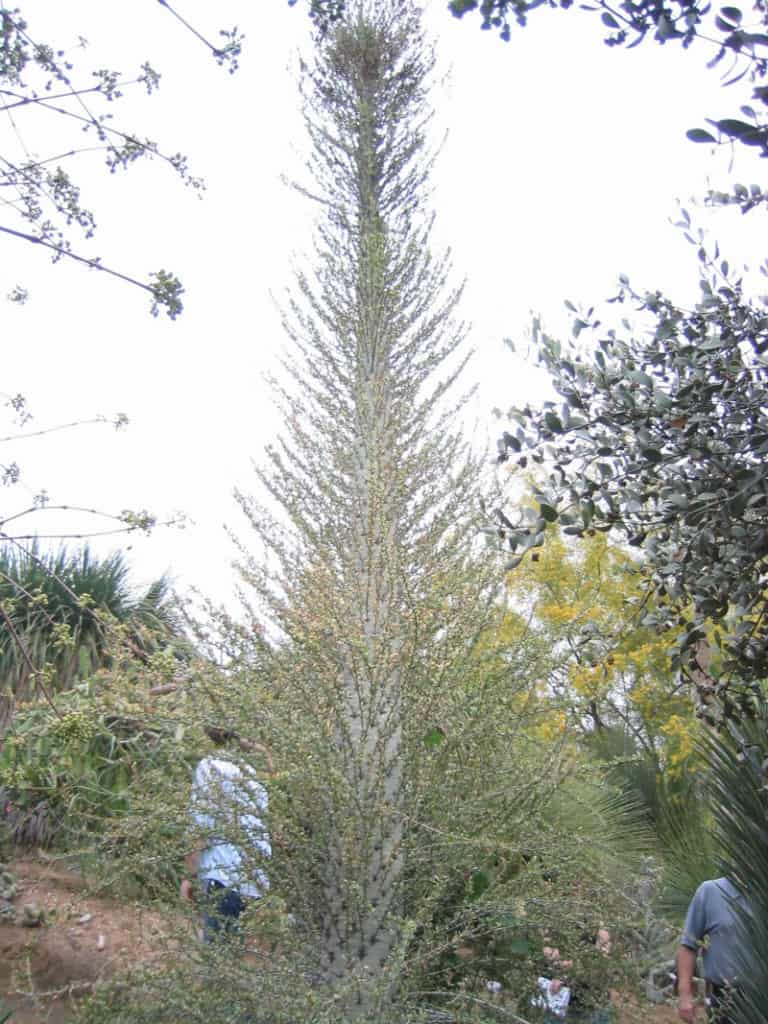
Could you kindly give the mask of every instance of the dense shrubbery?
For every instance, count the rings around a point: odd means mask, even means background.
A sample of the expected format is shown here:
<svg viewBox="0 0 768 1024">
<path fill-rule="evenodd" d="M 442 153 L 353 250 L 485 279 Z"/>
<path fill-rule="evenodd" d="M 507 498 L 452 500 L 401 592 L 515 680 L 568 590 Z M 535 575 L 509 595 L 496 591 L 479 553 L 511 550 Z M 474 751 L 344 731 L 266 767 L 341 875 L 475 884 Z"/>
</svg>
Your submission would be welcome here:
<svg viewBox="0 0 768 1024">
<path fill-rule="evenodd" d="M 585 768 L 577 748 L 560 735 L 547 742 L 520 719 L 525 678 L 505 693 L 499 661 L 480 646 L 477 664 L 467 661 L 466 691 L 454 694 L 445 709 L 452 733 L 423 732 L 424 771 L 440 772 L 445 781 L 423 805 L 405 881 L 403 946 L 394 965 L 404 998 L 417 1007 L 425 1001 L 445 1008 L 456 1019 L 471 1019 L 471 1006 L 488 998 L 487 981 L 500 981 L 506 1002 L 535 1013 L 527 1004 L 536 975 L 548 971 L 542 947 L 555 944 L 573 963 L 583 988 L 599 1003 L 610 987 L 632 985 L 633 962 L 626 959 L 641 917 L 632 901 L 633 871 L 643 839 L 626 807 L 616 807 L 615 790 Z M 171 649 L 143 663 L 115 656 L 113 666 L 56 698 L 58 715 L 42 700 L 21 706 L 0 756 L 0 775 L 13 813 L 5 819 L 20 839 L 77 847 L 111 891 L 127 891 L 170 904 L 175 901 L 183 854 L 189 851 L 188 789 L 194 761 L 207 749 L 202 726 L 229 713 L 228 722 L 246 739 L 257 740 L 294 715 L 292 694 L 273 690 L 258 636 L 224 674 L 210 663 L 189 665 L 181 681 Z M 306 900 L 312 888 L 305 877 L 298 901 L 295 877 L 321 860 L 325 835 L 301 788 L 309 748 L 285 746 L 277 752 L 275 773 L 267 781 L 271 799 L 269 826 L 273 836 L 272 891 L 251 922 L 256 945 L 271 951 L 265 963 L 227 962 L 218 974 L 229 979 L 226 990 L 200 983 L 210 965 L 182 914 L 162 968 L 142 968 L 141 978 L 124 978 L 97 993 L 85 1016 L 88 1022 L 211 1020 L 225 1007 L 229 1019 L 334 1021 L 334 1001 L 329 990 L 315 991 L 317 975 L 307 952 Z M 615 938 L 612 957 L 605 959 L 594 946 L 594 934 L 607 921 Z M 229 755 L 263 770 L 263 755 L 239 750 Z M 152 695 L 174 678 L 175 691 Z"/>
<path fill-rule="evenodd" d="M 587 999 L 605 1003 L 609 987 L 632 985 L 633 964 L 625 958 L 635 911 L 631 900 L 632 872 L 645 837 L 595 772 L 562 784 L 555 774 L 548 780 L 543 766 L 552 764 L 552 750 L 519 734 L 513 755 L 503 758 L 501 742 L 496 767 L 489 772 L 481 743 L 475 753 L 444 741 L 432 753 L 455 784 L 452 799 L 434 801 L 418 826 L 424 841 L 413 841 L 404 889 L 403 945 L 393 959 L 391 976 L 409 1007 L 406 1018 L 417 1021 L 419 1005 L 441 1006 L 457 1020 L 476 1019 L 472 1006 L 492 998 L 486 983 L 500 981 L 506 1006 L 527 1007 L 537 974 L 548 972 L 543 947 L 555 944 L 570 960 Z M 321 859 L 326 838 L 301 793 L 303 750 L 285 751 L 266 783 L 270 793 L 269 825 L 274 852 L 269 871 L 273 887 L 250 921 L 256 961 L 237 955 L 216 965 L 216 954 L 201 948 L 183 921 L 162 967 L 144 970 L 97 993 L 86 1014 L 88 1024 L 104 1021 L 203 1021 L 217 1018 L 280 1021 L 341 1021 L 332 991 L 320 984 L 312 951 L 312 922 L 305 917 L 312 881 L 305 876 L 298 894 L 295 878 Z M 111 881 L 124 877 L 141 880 L 143 891 L 170 902 L 178 882 L 168 865 L 177 864 L 191 842 L 188 819 L 188 768 L 181 753 L 171 772 L 165 764 L 145 766 L 132 782 L 128 812 L 110 821 L 99 842 Z M 260 679 L 232 672 L 226 679 L 226 701 L 241 722 L 264 722 L 281 698 L 260 691 Z M 195 691 L 176 721 L 187 720 L 186 738 L 199 737 L 199 721 L 206 717 L 203 692 Z M 615 939 L 611 957 L 605 958 L 594 945 L 594 935 L 607 920 Z M 226 755 L 261 769 L 262 759 L 237 750 Z M 226 984 L 205 985 L 208 976 L 226 979 Z M 406 1013 L 397 1005 L 385 1013 Z M 196 753 L 204 749 L 195 738 Z"/>
<path fill-rule="evenodd" d="M 165 718 L 148 692 L 148 687 L 137 682 L 136 669 L 121 673 L 119 668 L 100 672 L 57 697 L 53 705 L 42 698 L 18 705 L 11 725 L 0 749 L 0 785 L 2 789 L 5 827 L 11 840 L 21 844 L 73 846 L 85 837 L 103 830 L 105 820 L 126 812 L 130 787 L 137 774 L 177 761 L 182 752 L 174 738 L 176 726 L 172 716 Z M 156 661 L 169 658 L 169 652 L 155 657 Z"/>
</svg>

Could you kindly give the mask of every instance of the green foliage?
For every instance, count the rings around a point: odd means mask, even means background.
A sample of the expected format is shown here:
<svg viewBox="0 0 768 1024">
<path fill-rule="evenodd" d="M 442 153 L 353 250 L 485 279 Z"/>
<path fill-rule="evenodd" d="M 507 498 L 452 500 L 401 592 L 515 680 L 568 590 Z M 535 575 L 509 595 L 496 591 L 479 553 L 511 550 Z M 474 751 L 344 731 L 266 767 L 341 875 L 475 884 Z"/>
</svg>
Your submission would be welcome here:
<svg viewBox="0 0 768 1024">
<path fill-rule="evenodd" d="M 340 21 L 344 15 L 347 5 L 347 0 L 309 0 L 309 14 L 322 35 L 326 34 L 332 26 Z M 294 6 L 299 0 L 288 0 L 289 6 Z"/>
<path fill-rule="evenodd" d="M 632 984 L 632 964 L 621 958 L 626 946 L 620 939 L 608 962 L 586 941 L 607 920 L 620 935 L 635 913 L 628 895 L 632 872 L 651 841 L 636 814 L 594 776 L 565 783 L 558 762 L 565 756 L 560 735 L 554 744 L 526 732 L 528 675 L 517 678 L 491 642 L 493 630 L 443 680 L 440 694 L 426 689 L 437 725 L 424 728 L 417 713 L 412 732 L 416 747 L 408 760 L 414 812 L 409 811 L 408 856 L 402 885 L 405 945 L 402 964 L 395 960 L 400 998 L 420 999 L 418 992 L 442 993 L 427 1000 L 448 1007 L 456 1019 L 470 1019 L 471 993 L 484 994 L 487 980 L 496 980 L 524 1006 L 531 993 L 531 979 L 547 966 L 541 951 L 550 938 L 575 955 L 577 978 L 597 996 L 613 984 Z M 309 973 L 317 972 L 314 925 L 317 903 L 327 898 L 321 887 L 335 832 L 328 821 L 329 791 L 338 787 L 338 755 L 318 723 L 318 708 L 328 707 L 325 681 L 317 676 L 307 686 L 301 652 L 289 646 L 262 650 L 253 629 L 227 641 L 230 652 L 240 645 L 241 668 L 230 664 L 221 702 L 233 710 L 235 728 L 271 746 L 277 771 L 265 781 L 271 798 L 268 822 L 274 853 L 269 869 L 272 897 L 282 900 L 297 922 L 295 938 Z M 150 862 L 159 848 L 155 829 L 166 824 L 166 811 L 150 781 L 147 800 L 114 827 L 137 854 Z M 335 1000 L 328 989 L 316 997 L 327 1011 Z M 453 625 L 445 607 L 435 609 L 438 623 Z M 423 687 L 432 676 L 431 662 L 424 666 Z M 200 694 L 191 701 L 202 715 Z M 381 1021 L 395 1010 L 381 1008 Z M 321 639 L 313 657 L 323 656 Z"/>
<path fill-rule="evenodd" d="M 106 674 L 97 675 L 56 697 L 55 709 L 42 699 L 19 707 L 0 749 L 0 792 L 5 810 L 4 826 L 13 842 L 30 845 L 57 845 L 72 848 L 84 839 L 102 831 L 107 819 L 124 814 L 129 806 L 129 790 L 136 777 L 153 769 L 168 772 L 181 753 L 173 738 L 174 723 L 159 719 L 146 690 L 130 684 L 128 675 Z"/>
<path fill-rule="evenodd" d="M 128 781 L 126 767 L 117 750 L 118 740 L 103 723 L 93 720 L 88 693 L 80 687 L 59 700 L 60 717 L 55 716 L 47 705 L 35 706 L 17 713 L 13 728 L 6 733 L 0 758 L 0 784 L 6 806 L 5 824 L 13 841 L 30 845 L 47 846 L 57 838 L 74 844 L 78 835 L 94 827 L 106 815 L 124 807 L 123 793 Z M 76 830 L 63 838 L 61 831 L 66 822 L 67 831 Z"/>
<path fill-rule="evenodd" d="M 558 832 L 553 796 L 566 775 L 563 734 L 540 738 L 525 730 L 533 670 L 513 671 L 500 638 L 500 583 L 494 550 L 467 542 L 477 531 L 481 467 L 451 427 L 445 396 L 460 374 L 463 332 L 454 320 L 459 295 L 447 287 L 448 264 L 430 255 L 430 218 L 424 206 L 428 156 L 424 153 L 425 85 L 432 66 L 414 3 L 361 1 L 319 43 L 317 58 L 307 69 L 304 88 L 314 179 L 305 192 L 323 201 L 317 268 L 301 277 L 285 317 L 293 348 L 290 384 L 281 389 L 286 428 L 259 477 L 282 514 L 273 518 L 255 501 L 240 497 L 256 536 L 256 551 L 241 543 L 243 581 L 249 586 L 255 655 L 228 667 L 229 686 L 254 686 L 254 661 L 261 666 L 261 698 L 254 711 L 259 740 L 272 751 L 277 771 L 270 781 L 269 827 L 276 848 L 269 875 L 300 925 L 302 958 L 339 999 L 339 1014 L 350 1019 L 390 1019 L 393 1003 L 445 991 L 452 1007 L 500 971 L 523 1006 L 528 1004 L 534 957 L 507 918 L 510 907 L 540 889 L 570 922 L 573 891 L 581 884 L 604 898 L 590 900 L 592 916 L 619 917 L 613 890 L 587 880 L 606 866 L 584 862 L 585 832 L 575 826 Z"/>
<path fill-rule="evenodd" d="M 282 512 L 277 522 L 246 497 L 239 499 L 256 532 L 256 551 L 241 544 L 241 571 L 251 602 L 240 625 L 221 615 L 224 671 L 194 666 L 172 716 L 185 749 L 208 716 L 232 726 L 251 745 L 232 755 L 248 766 L 256 742 L 268 747 L 275 770 L 269 776 L 270 894 L 254 911 L 257 936 L 263 912 L 277 944 L 268 956 L 200 947 L 188 934 L 161 963 L 96 993 L 86 1012 L 90 1021 L 243 1020 L 327 1022 L 418 1020 L 437 1002 L 457 1020 L 470 1020 L 493 972 L 508 983 L 510 1005 L 526 1009 L 547 940 L 555 938 L 600 1001 L 626 961 L 620 935 L 630 913 L 624 891 L 627 866 L 608 849 L 627 826 L 609 827 L 609 801 L 575 774 L 565 737 L 527 732 L 531 671 L 514 673 L 499 642 L 500 584 L 494 551 L 466 544 L 476 527 L 481 467 L 449 427 L 453 409 L 442 404 L 459 371 L 444 374 L 445 361 L 459 354 L 464 332 L 452 320 L 459 294 L 446 288 L 447 263 L 429 255 L 431 217 L 423 205 L 429 158 L 424 152 L 425 87 L 432 56 L 422 45 L 418 10 L 410 3 L 359 0 L 351 17 L 325 36 L 306 72 L 305 91 L 315 179 L 307 191 L 323 200 L 317 272 L 301 276 L 285 318 L 295 351 L 288 365 L 293 384 L 282 391 L 286 433 L 271 450 L 260 480 Z M 158 880 L 156 894 L 171 899 L 173 879 L 167 868 L 194 836 L 185 828 L 188 800 L 180 756 L 167 771 L 153 765 L 135 774 L 126 813 L 110 820 L 102 846 Z M 617 928 L 616 956 L 604 957 L 591 940 L 603 919 Z M 222 806 L 221 834 L 242 844 L 242 830 Z"/>
<path fill-rule="evenodd" d="M 766 59 L 768 16 L 762 3 L 753 3 L 754 18 L 746 17 L 740 8 L 724 5 L 713 18 L 710 5 L 702 0 L 675 0 L 671 3 L 660 0 L 641 0 L 635 3 L 613 3 L 609 0 L 595 0 L 594 4 L 581 4 L 582 9 L 599 14 L 605 43 L 611 47 L 634 48 L 650 38 L 661 44 L 676 42 L 687 50 L 694 42 L 712 47 L 714 52 L 708 66 L 716 67 L 727 61 L 731 63 L 722 80 L 729 85 L 746 78 L 754 85 L 753 96 L 758 105 L 768 105 L 768 87 L 762 85 L 768 66 Z M 550 0 L 545 6 L 536 0 L 450 0 L 447 7 L 455 17 L 461 18 L 468 14 L 478 14 L 483 30 L 496 30 L 504 41 L 511 40 L 513 21 L 523 28 L 535 10 L 543 6 L 565 10 L 573 7 L 573 0 Z M 749 120 L 730 118 L 707 121 L 715 128 L 715 135 L 698 127 L 687 132 L 690 141 L 710 144 L 736 142 L 768 152 L 768 123 L 752 106 L 742 105 L 739 112 Z"/>
<path fill-rule="evenodd" d="M 93 555 L 87 545 L 78 551 L 41 552 L 36 542 L 26 549 L 6 544 L 0 548 L 0 601 L 5 627 L 0 634 L 0 690 L 20 701 L 43 692 L 59 692 L 86 678 L 106 662 L 108 648 L 114 648 L 116 639 L 121 636 L 137 658 L 147 658 L 180 632 L 167 577 L 152 582 L 144 593 L 136 593 L 130 583 L 130 570 L 122 551 L 100 559 Z"/>
<path fill-rule="evenodd" d="M 723 76 L 724 84 L 729 85 L 744 79 L 753 84 L 752 105 L 744 104 L 738 110 L 742 118 L 707 119 L 715 133 L 699 128 L 688 129 L 687 136 L 692 142 L 716 145 L 736 142 L 761 150 L 763 155 L 768 154 L 768 124 L 760 108 L 768 104 L 768 86 L 762 84 L 768 68 L 768 16 L 762 3 L 756 1 L 753 6 L 755 17 L 750 20 L 739 7 L 723 6 L 713 18 L 710 6 L 705 0 L 643 0 L 616 4 L 608 0 L 596 0 L 589 4 L 580 4 L 581 9 L 599 14 L 605 45 L 632 49 L 650 38 L 660 44 L 679 43 L 686 50 L 695 42 L 712 47 L 713 51 L 708 67 L 718 67 L 729 60 L 730 66 Z M 511 41 L 514 23 L 524 28 L 533 14 L 542 7 L 567 10 L 573 7 L 573 0 L 549 0 L 545 5 L 539 0 L 447 0 L 446 7 L 454 17 L 477 16 L 484 31 L 496 31 L 504 42 Z M 310 0 L 310 16 L 324 35 L 344 16 L 347 0 Z M 759 188 L 752 205 L 767 202 L 768 195 Z M 287 0 L 292 7 L 298 1 Z"/>
<path fill-rule="evenodd" d="M 156 273 L 151 274 L 152 282 L 150 287 L 153 297 L 151 309 L 151 314 L 156 317 L 161 307 L 165 307 L 170 320 L 176 319 L 183 310 L 183 304 L 180 298 L 184 290 L 180 280 L 162 269 Z"/>
<path fill-rule="evenodd" d="M 662 867 L 654 897 L 657 909 L 671 921 L 679 921 L 699 884 L 716 873 L 716 860 L 712 834 L 712 820 L 706 794 L 704 766 L 691 757 L 682 772 L 671 770 L 663 764 L 655 751 L 639 747 L 636 736 L 621 728 L 599 731 L 591 736 L 587 745 L 590 756 L 603 765 L 606 780 L 623 794 L 654 835 L 653 846 Z M 695 742 L 698 733 L 693 733 L 690 739 Z"/>
<path fill-rule="evenodd" d="M 603 327 L 591 311 L 574 324 L 593 327 L 596 344 L 591 350 L 551 338 L 536 326 L 534 335 L 539 355 L 563 401 L 538 411 L 527 406 L 512 412 L 517 425 L 500 440 L 501 458 L 524 464 L 530 458 L 548 464 L 548 480 L 537 498 L 556 511 L 564 533 L 580 536 L 593 530 L 617 529 L 644 555 L 658 604 L 643 619 L 648 627 L 679 630 L 680 639 L 672 655 L 672 668 L 682 666 L 699 680 L 705 664 L 697 660 L 705 643 L 713 657 L 709 672 L 724 684 L 734 679 L 753 683 L 768 675 L 768 623 L 762 567 L 768 544 L 768 491 L 762 467 L 768 435 L 765 352 L 768 347 L 768 316 L 762 303 L 749 300 L 727 263 L 703 250 L 702 298 L 692 310 L 683 309 L 659 292 L 635 293 L 624 278 L 616 301 L 634 300 L 647 313 L 650 325 L 644 333 Z M 507 535 L 512 550 L 527 552 L 539 539 L 536 523 L 523 522 Z M 744 711 L 749 705 L 749 696 L 734 697 Z"/>
<path fill-rule="evenodd" d="M 612 30 L 605 39 L 609 46 L 628 44 L 630 48 L 644 41 L 650 34 L 660 43 L 675 39 L 686 48 L 700 36 L 709 9 L 697 0 L 678 0 L 674 3 L 663 5 L 655 0 L 643 0 L 630 8 L 625 5 L 613 6 L 599 0 L 594 5 L 584 9 L 601 12 L 601 20 L 604 26 Z M 454 16 L 460 18 L 467 14 L 476 12 L 481 18 L 481 26 L 484 30 L 498 29 L 505 40 L 511 39 L 511 17 L 522 27 L 527 23 L 528 14 L 540 5 L 524 0 L 451 0 L 448 5 Z M 755 54 L 755 48 L 766 44 L 764 37 L 738 29 L 743 17 L 741 11 L 734 7 L 722 7 L 715 27 L 723 36 L 723 47 L 734 53 Z M 569 0 L 558 0 L 549 6 L 566 9 L 573 5 Z M 705 33 L 711 27 L 707 23 Z"/>
<path fill-rule="evenodd" d="M 183 959 L 171 958 L 163 969 L 141 968 L 132 970 L 118 981 L 100 986 L 80 1010 L 83 1024 L 174 1024 L 182 1019 L 187 1024 L 207 1024 L 216 1021 L 286 1024 L 299 1020 L 313 1024 L 330 1019 L 312 1012 L 311 992 L 298 974 L 290 986 L 272 958 L 257 957 L 250 970 L 260 979 L 258 985 L 249 985 L 240 960 L 241 953 L 226 955 L 214 952 L 204 958 L 200 953 Z"/>
<path fill-rule="evenodd" d="M 615 929 L 631 913 L 626 896 L 632 867 L 637 865 L 640 852 L 649 849 L 649 836 L 634 810 L 595 778 L 560 777 L 539 742 L 518 734 L 513 748 L 504 756 L 499 749 L 493 752 L 494 778 L 509 780 L 514 760 L 518 778 L 486 792 L 479 763 L 463 758 L 464 788 L 454 790 L 444 777 L 435 787 L 435 797 L 448 803 L 444 808 L 431 807 L 423 826 L 435 835 L 428 850 L 415 843 L 407 906 L 422 909 L 412 951 L 417 966 L 407 983 L 419 988 L 450 993 L 481 990 L 493 979 L 523 1001 L 537 973 L 549 973 L 541 950 L 549 944 L 574 952 L 608 920 Z M 622 972 L 617 959 L 587 958 L 575 970 L 581 983 L 607 992 L 606 977 Z M 477 736 L 480 759 L 489 736 Z M 448 777 L 455 773 L 445 766 Z"/>
<path fill-rule="evenodd" d="M 341 1007 L 339 998 L 334 999 L 293 957 L 278 949 L 265 954 L 252 950 L 246 954 L 246 966 L 241 947 L 231 950 L 198 950 L 184 960 L 170 957 L 166 966 L 132 971 L 127 978 L 100 986 L 81 1008 L 83 1024 L 175 1024 L 182 1019 L 187 1024 L 208 1024 L 212 1021 L 263 1024 L 348 1024 L 349 1018 Z M 479 1016 L 476 1009 L 464 1010 L 472 1002 L 466 999 L 463 1007 L 457 1002 L 447 1018 L 413 1003 L 397 1003 L 366 1018 L 373 1024 L 432 1024 L 449 1019 L 457 1024 L 480 1024 L 486 1018 Z"/>
<path fill-rule="evenodd" d="M 659 834 L 663 859 L 663 873 L 656 901 L 660 913 L 672 922 L 679 923 L 684 917 L 695 891 L 702 882 L 717 875 L 717 858 L 712 833 L 712 813 L 705 793 L 693 791 L 677 796 L 673 793 L 665 807 Z"/>
<path fill-rule="evenodd" d="M 244 556 L 243 573 L 270 634 L 283 641 L 263 654 L 273 693 L 261 711 L 262 737 L 286 772 L 270 784 L 294 855 L 288 868 L 293 913 L 304 923 L 306 956 L 329 985 L 341 987 L 350 1017 L 383 1012 L 402 986 L 399 958 L 412 925 L 424 927 L 424 901 L 434 890 L 430 852 L 440 834 L 447 849 L 466 843 L 466 817 L 475 818 L 491 783 L 476 789 L 474 767 L 492 748 L 466 754 L 465 791 L 457 768 L 471 736 L 487 738 L 494 704 L 483 704 L 483 687 L 496 690 L 497 680 L 483 680 L 474 658 L 476 642 L 493 620 L 494 566 L 490 554 L 475 560 L 465 546 L 475 515 L 479 466 L 442 416 L 443 399 L 459 374 L 463 331 L 453 320 L 459 295 L 447 285 L 448 261 L 430 256 L 430 218 L 425 208 L 425 83 L 433 65 L 413 3 L 360 1 L 322 42 L 305 75 L 307 126 L 314 148 L 310 194 L 322 198 L 321 251 L 315 273 L 301 276 L 286 319 L 294 350 L 291 385 L 282 391 L 287 435 L 271 449 L 260 482 L 282 510 L 279 524 L 248 499 L 241 499 L 259 544 L 257 557 Z M 510 797 L 501 796 L 493 820 L 520 813 Z M 461 682 L 477 684 L 476 698 L 464 706 Z M 438 379 L 439 370 L 454 355 L 459 368 Z M 454 809 L 451 827 L 444 818 L 447 805 Z"/>
<path fill-rule="evenodd" d="M 583 991 L 590 991 L 595 1005 L 605 1005 L 609 987 L 632 984 L 633 967 L 623 959 L 623 924 L 631 919 L 631 875 L 639 866 L 641 853 L 649 848 L 650 838 L 635 809 L 610 787 L 587 775 L 570 778 L 553 786 L 547 799 L 539 800 L 531 823 L 508 819 L 508 842 L 483 835 L 485 848 L 459 845 L 436 872 L 435 906 L 430 945 L 423 942 L 425 970 L 421 985 L 450 992 L 483 990 L 489 979 L 496 980 L 526 1006 L 534 977 L 559 973 L 546 956 L 544 947 L 557 947 L 563 958 L 574 961 L 570 975 Z M 608 921 L 614 940 L 613 955 L 607 957 L 595 947 L 595 935 Z"/>
</svg>

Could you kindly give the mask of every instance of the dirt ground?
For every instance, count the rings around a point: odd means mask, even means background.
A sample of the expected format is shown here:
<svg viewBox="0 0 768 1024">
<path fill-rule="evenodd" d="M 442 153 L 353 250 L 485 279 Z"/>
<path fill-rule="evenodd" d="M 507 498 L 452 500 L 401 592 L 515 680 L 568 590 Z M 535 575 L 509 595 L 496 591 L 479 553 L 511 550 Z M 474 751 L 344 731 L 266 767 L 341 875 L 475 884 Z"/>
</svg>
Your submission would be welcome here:
<svg viewBox="0 0 768 1024">
<path fill-rule="evenodd" d="M 123 966 L 129 957 L 131 962 L 148 961 L 161 954 L 168 925 L 166 916 L 138 907 L 90 894 L 83 878 L 75 872 L 61 867 L 54 858 L 27 856 L 8 863 L 19 890 L 13 902 L 17 921 L 0 920 L 0 1005 L 14 1010 L 10 1024 L 57 1024 L 71 1018 L 71 998 L 86 993 L 95 982 Z M 21 925 L 26 904 L 42 911 L 42 921 L 36 928 Z"/>
<path fill-rule="evenodd" d="M 129 963 L 148 962 L 167 953 L 167 940 L 171 924 L 167 915 L 134 905 L 91 894 L 82 876 L 61 866 L 57 859 L 42 855 L 27 855 L 8 864 L 19 889 L 13 903 L 17 921 L 0 920 L 0 1008 L 14 1009 L 9 1024 L 63 1024 L 73 1020 L 72 999 L 85 994 L 97 982 Z M 673 1008 L 626 1003 L 622 1006 L 621 1024 L 673 1024 L 678 1018 Z M 22 926 L 26 905 L 40 909 L 43 918 L 37 927 Z"/>
<path fill-rule="evenodd" d="M 620 1024 L 659 1024 L 679 1024 L 679 1019 L 675 1006 L 654 1006 L 649 1003 L 642 1005 L 634 1003 L 627 1003 L 620 1011 Z M 704 1019 L 700 1014 L 700 1019 Z"/>
</svg>

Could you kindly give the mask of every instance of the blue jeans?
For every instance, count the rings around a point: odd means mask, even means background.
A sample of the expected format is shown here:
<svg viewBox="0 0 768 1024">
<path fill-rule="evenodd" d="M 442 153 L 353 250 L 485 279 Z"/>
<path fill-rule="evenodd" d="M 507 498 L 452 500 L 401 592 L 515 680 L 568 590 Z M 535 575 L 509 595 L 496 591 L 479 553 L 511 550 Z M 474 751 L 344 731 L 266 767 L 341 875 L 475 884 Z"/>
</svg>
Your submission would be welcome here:
<svg viewBox="0 0 768 1024">
<path fill-rule="evenodd" d="M 204 942 L 212 943 L 224 938 L 231 938 L 237 936 L 240 930 L 239 918 L 247 906 L 247 902 L 237 890 L 228 888 L 215 879 L 204 880 L 203 921 L 203 930 Z"/>
</svg>

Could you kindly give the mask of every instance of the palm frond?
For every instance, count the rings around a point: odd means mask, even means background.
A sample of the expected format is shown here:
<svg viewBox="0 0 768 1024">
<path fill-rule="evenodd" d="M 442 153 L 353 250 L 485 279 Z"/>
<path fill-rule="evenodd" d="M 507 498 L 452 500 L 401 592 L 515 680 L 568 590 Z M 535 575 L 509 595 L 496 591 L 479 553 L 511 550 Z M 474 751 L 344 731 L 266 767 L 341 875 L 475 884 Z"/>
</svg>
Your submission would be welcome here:
<svg viewBox="0 0 768 1024">
<path fill-rule="evenodd" d="M 688 905 L 699 884 L 717 873 L 711 821 L 702 773 L 696 770 L 671 772 L 662 765 L 654 752 L 639 747 L 633 736 L 623 728 L 603 729 L 590 739 L 589 748 L 593 756 L 599 757 L 605 766 L 607 779 L 634 804 L 635 813 L 641 815 L 654 835 L 656 850 L 665 866 L 657 898 L 658 911 L 676 922 L 684 917 Z"/>
<path fill-rule="evenodd" d="M 768 766 L 768 702 L 762 698 L 753 718 L 728 722 L 726 729 L 705 739 L 703 748 L 711 770 L 710 785 L 715 844 L 721 859 L 721 873 L 727 873 L 747 894 L 746 908 L 739 907 L 741 925 L 739 994 L 731 1013 L 733 1024 L 754 1024 L 768 1020 L 768 790 L 765 783 Z"/>
<path fill-rule="evenodd" d="M 0 546 L 0 601 L 11 620 L 19 641 L 7 629 L 0 632 L 0 691 L 19 700 L 34 696 L 35 682 L 29 665 L 39 668 L 48 663 L 55 667 L 55 689 L 64 690 L 102 664 L 107 644 L 107 622 L 113 620 L 127 625 L 136 638 L 138 651 L 148 651 L 162 639 L 181 632 L 175 613 L 170 581 L 164 576 L 152 582 L 143 593 L 137 594 L 130 581 L 130 570 L 123 552 L 117 551 L 105 557 L 96 557 L 87 545 L 71 552 L 64 546 L 55 551 L 41 551 L 36 541 L 27 550 L 8 544 Z M 65 626 L 70 631 L 71 644 L 57 644 L 56 629 Z"/>
</svg>

